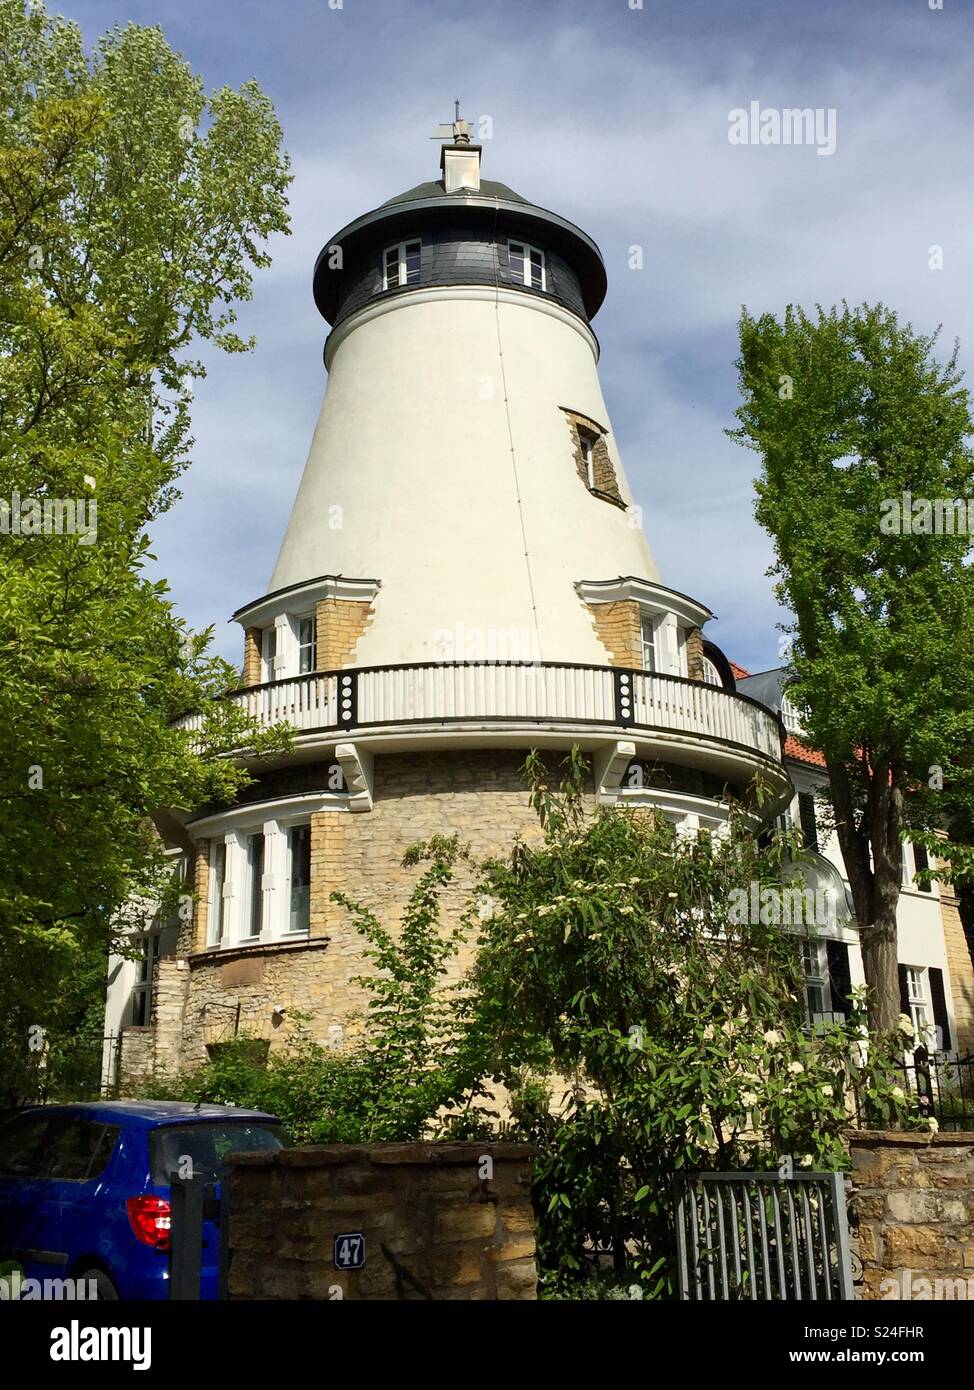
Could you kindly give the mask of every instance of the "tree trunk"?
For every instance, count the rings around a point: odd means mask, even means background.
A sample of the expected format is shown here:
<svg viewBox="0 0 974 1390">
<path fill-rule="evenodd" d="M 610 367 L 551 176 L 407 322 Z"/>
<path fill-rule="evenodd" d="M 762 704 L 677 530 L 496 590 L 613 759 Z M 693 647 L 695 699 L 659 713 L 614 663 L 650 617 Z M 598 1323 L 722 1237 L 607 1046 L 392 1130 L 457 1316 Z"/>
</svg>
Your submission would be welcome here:
<svg viewBox="0 0 974 1390">
<path fill-rule="evenodd" d="M 862 774 L 866 784 L 868 801 L 861 824 L 857 827 L 852 784 L 848 770 L 840 765 L 828 764 L 831 791 L 836 814 L 836 829 L 852 893 L 859 930 L 865 980 L 868 991 L 867 1010 L 870 1034 L 887 1036 L 895 1031 L 900 1011 L 897 959 L 897 913 L 902 871 L 903 794 L 898 780 L 887 763 L 877 757 L 870 763 L 863 754 Z"/>
<path fill-rule="evenodd" d="M 870 1034 L 877 1035 L 891 1035 L 896 1027 L 900 1011 L 897 959 L 896 903 L 891 910 L 885 909 L 870 926 L 859 930 L 865 980 L 868 988 L 867 1007 Z"/>
</svg>

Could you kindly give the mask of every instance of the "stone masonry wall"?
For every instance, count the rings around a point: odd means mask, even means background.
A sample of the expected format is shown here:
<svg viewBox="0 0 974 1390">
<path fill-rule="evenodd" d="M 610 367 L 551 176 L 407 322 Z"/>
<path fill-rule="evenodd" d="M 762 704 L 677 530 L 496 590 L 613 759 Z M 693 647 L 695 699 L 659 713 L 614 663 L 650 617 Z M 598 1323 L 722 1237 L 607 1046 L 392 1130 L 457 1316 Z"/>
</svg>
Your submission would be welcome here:
<svg viewBox="0 0 974 1390">
<path fill-rule="evenodd" d="M 592 616 L 597 635 L 609 654 L 610 664 L 614 666 L 638 669 L 642 669 L 642 636 L 640 607 L 637 601 L 629 599 L 603 603 L 589 603 L 585 605 Z"/>
<path fill-rule="evenodd" d="M 260 684 L 262 680 L 262 630 L 258 627 L 250 627 L 245 630 L 244 639 L 244 657 L 241 684 L 248 687 Z"/>
<path fill-rule="evenodd" d="M 316 606 L 317 664 L 319 670 L 331 670 L 340 668 L 352 662 L 358 641 L 374 617 L 374 606 L 363 601 L 328 598 L 319 601 Z"/>
<path fill-rule="evenodd" d="M 613 465 L 609 455 L 604 430 L 595 422 L 570 410 L 564 410 L 571 434 L 576 469 L 582 482 L 588 487 L 589 483 L 585 457 L 582 447 L 582 435 L 591 440 L 592 478 L 591 490 L 620 506 L 625 507 L 619 488 Z"/>
<path fill-rule="evenodd" d="M 974 1298 L 974 1133 L 925 1135 L 901 1132 L 856 1132 L 851 1139 L 853 1194 L 850 1203 L 850 1223 L 857 1237 L 863 1268 L 862 1298 L 868 1299 L 892 1298 L 919 1299 L 956 1296 Z"/>
<path fill-rule="evenodd" d="M 382 1144 L 370 1146 L 331 1145 L 236 1156 L 230 1163 L 228 1292 L 231 1299 L 405 1300 L 523 1300 L 536 1298 L 534 1221 L 530 1198 L 532 1148 L 513 1144 Z M 352 1232 L 365 1235 L 365 1264 L 351 1272 L 334 1267 L 335 1238 Z"/>
<path fill-rule="evenodd" d="M 369 997 L 354 978 L 369 972 L 363 941 L 343 907 L 331 901 L 332 891 L 342 891 L 374 912 L 396 933 L 402 912 L 421 871 L 402 867 L 402 858 L 409 845 L 437 834 L 456 834 L 471 847 L 472 864 L 458 864 L 456 882 L 442 894 L 443 925 L 454 922 L 475 884 L 475 864 L 490 854 L 507 852 L 516 832 L 528 839 L 541 834 L 520 771 L 524 753 L 511 750 L 444 753 L 387 755 L 375 760 L 374 811 L 360 814 L 328 810 L 312 816 L 310 934 L 306 942 L 265 944 L 216 953 L 204 950 L 204 904 L 198 904 L 195 950 L 189 954 L 185 1006 L 179 1039 L 169 1037 L 156 1063 L 166 1069 L 199 1065 L 205 1059 L 207 1046 L 245 1032 L 280 1048 L 299 1025 L 320 1043 L 337 1047 L 353 1039 L 362 1023 L 352 1016 L 364 1009 Z M 473 958 L 472 941 L 453 962 L 450 979 L 457 979 Z M 322 763 L 319 780 L 327 778 L 331 763 Z M 303 778 L 311 786 L 313 772 Z"/>
<path fill-rule="evenodd" d="M 153 1077 L 155 1064 L 155 1030 L 149 1026 L 128 1025 L 121 1029 L 116 1082 L 120 1095 L 137 1090 Z"/>
<path fill-rule="evenodd" d="M 695 627 L 688 631 L 686 642 L 687 672 L 689 678 L 700 681 L 704 680 L 704 659 L 703 638 L 701 628 Z"/>
<path fill-rule="evenodd" d="M 965 1053 L 974 1050 L 974 967 L 968 942 L 960 915 L 958 899 L 951 884 L 940 882 L 939 887 L 942 923 L 957 1035 L 952 1041 L 952 1048 Z"/>
</svg>

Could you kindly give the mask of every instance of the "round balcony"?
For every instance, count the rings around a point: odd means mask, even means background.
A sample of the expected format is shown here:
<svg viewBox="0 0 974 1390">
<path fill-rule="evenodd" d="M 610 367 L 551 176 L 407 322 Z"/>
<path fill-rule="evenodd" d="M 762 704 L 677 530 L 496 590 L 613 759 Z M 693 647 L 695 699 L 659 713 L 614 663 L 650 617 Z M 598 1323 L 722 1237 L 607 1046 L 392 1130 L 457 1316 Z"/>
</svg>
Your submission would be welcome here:
<svg viewBox="0 0 974 1390">
<path fill-rule="evenodd" d="M 553 662 L 506 662 L 485 660 L 391 665 L 318 672 L 239 689 L 226 694 L 260 727 L 286 723 L 296 731 L 293 750 L 286 760 L 318 757 L 328 746 L 352 740 L 375 753 L 446 747 L 480 747 L 496 743 L 516 747 L 559 748 L 575 744 L 590 753 L 625 738 L 635 746 L 635 757 L 675 762 L 709 771 L 743 787 L 759 771 L 779 800 L 790 787 L 781 760 L 784 730 L 778 717 L 758 701 L 702 682 L 642 670 Z M 182 728 L 200 727 L 201 715 L 180 720 Z"/>
</svg>

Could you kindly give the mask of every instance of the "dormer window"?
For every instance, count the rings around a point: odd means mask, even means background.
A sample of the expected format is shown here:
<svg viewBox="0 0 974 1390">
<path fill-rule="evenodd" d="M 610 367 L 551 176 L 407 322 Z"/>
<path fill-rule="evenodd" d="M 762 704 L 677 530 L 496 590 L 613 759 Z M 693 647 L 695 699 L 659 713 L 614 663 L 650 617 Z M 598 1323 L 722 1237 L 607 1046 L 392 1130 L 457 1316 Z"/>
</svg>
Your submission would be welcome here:
<svg viewBox="0 0 974 1390">
<path fill-rule="evenodd" d="M 542 291 L 546 291 L 546 276 L 545 257 L 542 251 L 525 243 L 509 241 L 508 246 L 509 259 L 512 279 L 528 287 Z"/>
<path fill-rule="evenodd" d="M 562 407 L 571 433 L 574 452 L 576 471 L 588 491 L 597 497 L 625 509 L 625 503 L 620 494 L 614 468 L 608 450 L 606 432 L 597 422 L 566 407 Z"/>
<path fill-rule="evenodd" d="M 421 262 L 421 241 L 418 239 L 393 245 L 385 250 L 383 260 L 383 290 L 419 283 Z"/>
</svg>

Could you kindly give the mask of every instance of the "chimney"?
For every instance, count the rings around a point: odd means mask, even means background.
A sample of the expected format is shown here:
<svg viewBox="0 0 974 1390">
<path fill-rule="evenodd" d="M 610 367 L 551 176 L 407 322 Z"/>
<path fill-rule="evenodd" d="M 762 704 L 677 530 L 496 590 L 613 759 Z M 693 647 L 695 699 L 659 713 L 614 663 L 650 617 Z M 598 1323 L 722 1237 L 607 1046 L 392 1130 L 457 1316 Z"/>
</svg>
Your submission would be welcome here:
<svg viewBox="0 0 974 1390">
<path fill-rule="evenodd" d="M 453 143 L 443 145 L 441 153 L 441 167 L 445 191 L 449 194 L 466 191 L 475 192 L 480 191 L 480 162 L 482 146 L 470 144 L 469 135 L 460 134 Z M 465 126 L 465 121 L 457 124 Z"/>
</svg>

